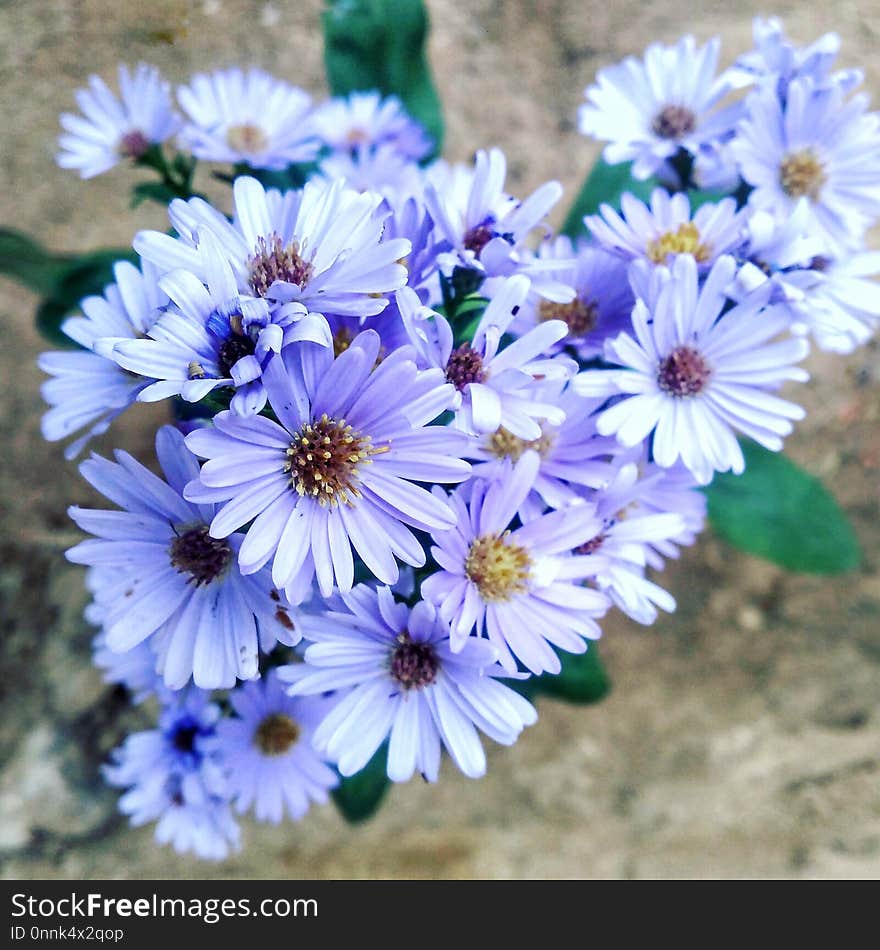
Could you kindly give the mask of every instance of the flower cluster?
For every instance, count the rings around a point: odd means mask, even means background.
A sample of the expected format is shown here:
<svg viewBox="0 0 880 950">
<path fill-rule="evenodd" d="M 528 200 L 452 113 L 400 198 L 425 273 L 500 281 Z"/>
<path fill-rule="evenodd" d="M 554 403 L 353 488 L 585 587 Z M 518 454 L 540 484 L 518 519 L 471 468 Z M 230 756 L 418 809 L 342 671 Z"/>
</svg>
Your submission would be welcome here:
<svg viewBox="0 0 880 950">
<path fill-rule="evenodd" d="M 133 239 L 140 265 L 121 262 L 103 296 L 90 296 L 62 328 L 81 350 L 43 355 L 46 438 L 76 436 L 71 458 L 133 403 L 166 401 L 174 421 L 155 434 L 160 477 L 123 451 L 82 461 L 81 474 L 114 508 L 71 508 L 70 516 L 90 536 L 67 553 L 87 567 L 97 666 L 140 701 L 159 703 L 158 728 L 128 737 L 105 771 L 133 823 L 157 821 L 156 839 L 209 858 L 224 857 L 240 841 L 234 811 L 272 822 L 300 818 L 337 784 L 378 758 L 390 780 L 438 779 L 443 751 L 470 778 L 487 769 L 482 736 L 508 746 L 537 718 L 529 693 L 537 678 L 558 675 L 601 634 L 599 622 L 612 606 L 645 625 L 676 603 L 651 574 L 696 539 L 706 515 L 702 487 L 718 472 L 744 470 L 739 435 L 777 451 L 803 411 L 779 389 L 804 378 L 809 339 L 843 353 L 868 339 L 880 317 L 880 296 L 870 279 L 880 262 L 861 242 L 880 207 L 880 121 L 852 91 L 861 77 L 833 70 L 833 37 L 800 51 L 774 21 L 758 21 L 755 49 L 717 78 L 718 41 L 698 49 L 691 37 L 601 71 L 581 111 L 581 131 L 607 140 L 606 162 L 632 162 L 633 175 L 656 185 L 647 205 L 631 194 L 584 220 L 590 239 L 554 236 L 547 222 L 563 190 L 551 181 L 522 199 L 508 192 L 502 151 L 479 151 L 471 166 L 429 160 L 433 143 L 396 100 L 364 93 L 314 106 L 306 93 L 253 68 L 197 75 L 173 94 L 154 69 L 120 70 L 121 101 L 97 78 L 78 100 L 85 117 L 64 115 L 60 162 L 87 177 L 175 142 L 195 159 L 233 165 L 229 214 L 191 193 L 169 202 L 170 232 L 144 231 Z M 687 193 L 709 181 L 728 195 L 696 206 Z"/>
</svg>

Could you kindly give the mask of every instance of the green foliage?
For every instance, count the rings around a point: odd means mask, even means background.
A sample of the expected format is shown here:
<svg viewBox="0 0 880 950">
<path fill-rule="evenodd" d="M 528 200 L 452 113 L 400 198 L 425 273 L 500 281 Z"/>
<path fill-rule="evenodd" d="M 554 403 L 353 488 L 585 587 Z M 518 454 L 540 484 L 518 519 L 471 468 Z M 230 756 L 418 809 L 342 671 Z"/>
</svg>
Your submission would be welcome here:
<svg viewBox="0 0 880 950">
<path fill-rule="evenodd" d="M 595 643 L 590 642 L 586 652 L 582 654 L 561 653 L 562 669 L 558 675 L 544 674 L 526 681 L 527 692 L 534 696 L 544 695 L 578 704 L 588 704 L 600 701 L 607 695 L 611 687 L 611 683 L 602 663 Z"/>
<path fill-rule="evenodd" d="M 334 95 L 343 96 L 356 91 L 378 90 L 384 95 L 395 95 L 401 99 L 410 115 L 422 124 L 433 141 L 435 157 L 442 150 L 443 124 L 441 107 L 431 76 L 424 50 L 428 27 L 427 13 L 421 0 L 329 0 L 323 18 L 326 69 L 329 85 Z"/>
<path fill-rule="evenodd" d="M 28 236 L 10 229 L 0 229 L 0 273 L 14 280 L 43 297 L 36 311 L 36 323 L 41 333 L 53 343 L 70 346 L 73 342 L 61 332 L 60 327 L 64 319 L 78 308 L 81 300 L 87 296 L 100 293 L 113 280 L 112 265 L 121 260 L 136 260 L 134 253 L 127 249 L 102 249 L 79 255 L 53 254 Z"/>
<path fill-rule="evenodd" d="M 387 744 L 383 744 L 360 772 L 341 780 L 340 784 L 332 791 L 334 802 L 341 813 L 351 823 L 361 822 L 371 817 L 378 809 L 387 791 L 390 782 L 386 775 L 387 759 Z"/>
<path fill-rule="evenodd" d="M 632 177 L 630 163 L 609 165 L 600 158 L 595 164 L 587 177 L 577 198 L 568 215 L 562 228 L 562 233 L 574 238 L 583 234 L 585 230 L 583 222 L 583 217 L 597 212 L 601 204 L 606 203 L 619 210 L 621 196 L 627 191 L 646 201 L 657 184 L 656 180 L 638 181 Z"/>
<path fill-rule="evenodd" d="M 817 574 L 839 574 L 856 568 L 860 560 L 860 551 L 855 534 L 846 516 L 821 482 L 800 468 L 780 453 L 772 452 L 751 441 L 742 441 L 746 470 L 740 477 L 728 473 L 718 474 L 706 490 L 710 523 L 719 536 L 735 547 L 773 562 L 792 571 Z"/>
</svg>

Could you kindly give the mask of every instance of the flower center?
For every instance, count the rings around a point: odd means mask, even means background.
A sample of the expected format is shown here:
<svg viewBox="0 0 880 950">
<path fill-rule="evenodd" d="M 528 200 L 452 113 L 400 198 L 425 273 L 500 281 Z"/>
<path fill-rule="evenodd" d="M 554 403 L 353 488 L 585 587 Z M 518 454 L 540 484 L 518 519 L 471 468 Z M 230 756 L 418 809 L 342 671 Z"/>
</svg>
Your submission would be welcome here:
<svg viewBox="0 0 880 950">
<path fill-rule="evenodd" d="M 823 164 L 811 149 L 804 149 L 789 154 L 784 158 L 780 166 L 780 183 L 784 192 L 791 197 L 796 198 L 807 196 L 813 200 L 818 200 L 819 194 L 827 179 Z"/>
<path fill-rule="evenodd" d="M 596 536 L 580 545 L 574 549 L 574 553 L 578 555 L 589 555 L 593 554 L 600 549 L 606 538 L 605 532 L 600 532 Z"/>
<path fill-rule="evenodd" d="M 552 447 L 554 440 L 553 434 L 542 430 L 542 434 L 538 439 L 527 441 L 515 436 L 503 427 L 500 427 L 488 437 L 486 447 L 489 452 L 499 458 L 508 458 L 516 463 L 527 450 L 535 450 L 544 458 Z"/>
<path fill-rule="evenodd" d="M 283 713 L 272 713 L 262 720 L 255 731 L 253 739 L 254 743 L 264 755 L 272 757 L 284 754 L 295 744 L 300 735 L 300 728 L 289 716 Z"/>
<path fill-rule="evenodd" d="M 510 600 L 513 596 L 526 590 L 530 572 L 531 558 L 524 548 L 508 541 L 505 535 L 486 535 L 476 538 L 471 544 L 465 563 L 465 572 L 468 577 L 477 587 L 484 601 L 497 602 Z"/>
<path fill-rule="evenodd" d="M 147 152 L 150 146 L 150 143 L 146 136 L 139 130 L 135 129 L 124 134 L 121 138 L 118 145 L 118 152 L 124 157 L 135 159 L 139 158 Z"/>
<path fill-rule="evenodd" d="M 446 366 L 446 378 L 457 390 L 462 391 L 471 383 L 485 382 L 486 373 L 483 367 L 482 358 L 478 351 L 474 350 L 468 342 L 463 343 L 451 353 Z"/>
<path fill-rule="evenodd" d="M 699 230 L 692 221 L 680 224 L 677 230 L 666 232 L 647 244 L 646 252 L 649 259 L 656 264 L 665 263 L 669 255 L 690 254 L 699 262 L 703 262 L 709 259 L 710 249 L 708 245 L 701 243 Z"/>
<path fill-rule="evenodd" d="M 294 239 L 285 245 L 277 234 L 272 234 L 268 238 L 260 237 L 254 254 L 249 260 L 251 286 L 258 297 L 265 297 L 273 283 L 277 280 L 295 284 L 302 289 L 313 276 L 313 264 L 302 257 L 300 242 Z"/>
<path fill-rule="evenodd" d="M 266 133 L 257 125 L 250 123 L 244 123 L 237 125 L 233 125 L 228 128 L 226 135 L 227 143 L 232 150 L 242 153 L 251 154 L 258 154 L 263 152 L 267 149 L 269 142 Z"/>
<path fill-rule="evenodd" d="M 555 319 L 562 320 L 568 327 L 569 335 L 573 337 L 583 337 L 596 328 L 599 316 L 597 302 L 589 301 L 577 297 L 569 303 L 558 303 L 547 300 L 542 300 L 539 306 L 539 321 L 544 322 Z"/>
<path fill-rule="evenodd" d="M 691 347 L 682 345 L 676 348 L 661 361 L 658 369 L 657 380 L 660 389 L 675 397 L 688 397 L 696 395 L 704 389 L 711 375 L 711 369 L 701 354 Z"/>
<path fill-rule="evenodd" d="M 371 463 L 371 456 L 389 451 L 389 446 L 373 447 L 370 436 L 355 431 L 343 420 L 334 420 L 323 414 L 317 422 L 305 424 L 295 436 L 286 452 L 288 459 L 285 469 L 289 474 L 292 487 L 301 495 L 314 497 L 323 505 L 341 502 L 352 505 L 352 499 L 360 497 L 357 474 L 360 465 Z"/>
<path fill-rule="evenodd" d="M 345 139 L 347 145 L 353 148 L 365 143 L 369 142 L 370 136 L 367 130 L 361 127 L 356 126 L 352 126 L 346 134 Z"/>
<path fill-rule="evenodd" d="M 439 666 L 439 662 L 432 644 L 413 641 L 409 633 L 405 630 L 397 637 L 397 644 L 392 652 L 390 670 L 392 678 L 406 690 L 428 686 L 435 681 Z"/>
<path fill-rule="evenodd" d="M 249 336 L 233 334 L 220 345 L 217 360 L 221 377 L 230 377 L 232 368 L 242 357 L 255 354 L 255 343 Z"/>
<path fill-rule="evenodd" d="M 229 565 L 233 554 L 227 539 L 215 539 L 209 535 L 207 525 L 202 524 L 187 530 L 173 539 L 170 546 L 170 563 L 178 572 L 189 575 L 187 582 L 192 583 L 197 587 L 211 583 L 221 575 Z"/>
<path fill-rule="evenodd" d="M 676 140 L 691 133 L 696 128 L 696 116 L 692 110 L 684 106 L 671 104 L 665 106 L 654 118 L 652 124 L 652 130 L 654 134 L 663 139 Z"/>
<path fill-rule="evenodd" d="M 171 737 L 171 743 L 175 750 L 182 753 L 192 753 L 195 749 L 195 741 L 199 733 L 199 729 L 197 725 L 188 722 L 184 722 L 176 727 Z"/>
<path fill-rule="evenodd" d="M 466 232 L 463 243 L 466 250 L 472 251 L 478 260 L 481 253 L 484 248 L 495 235 L 492 229 L 486 222 L 475 226 Z"/>
</svg>

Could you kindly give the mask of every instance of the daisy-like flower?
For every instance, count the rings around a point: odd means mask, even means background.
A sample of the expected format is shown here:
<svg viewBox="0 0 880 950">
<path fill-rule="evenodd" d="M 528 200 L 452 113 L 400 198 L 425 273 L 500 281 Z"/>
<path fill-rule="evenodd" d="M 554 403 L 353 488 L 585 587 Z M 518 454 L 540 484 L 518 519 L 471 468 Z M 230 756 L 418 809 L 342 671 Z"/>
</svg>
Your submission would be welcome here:
<svg viewBox="0 0 880 950">
<path fill-rule="evenodd" d="M 330 99 L 315 110 L 314 125 L 323 143 L 338 152 L 355 151 L 363 147 L 377 147 L 386 145 L 403 158 L 416 161 L 426 157 L 433 146 L 421 125 L 410 118 L 399 99 L 394 96 L 382 98 L 378 92 L 354 92 L 346 98 Z"/>
<path fill-rule="evenodd" d="M 584 638 L 595 639 L 601 634 L 595 618 L 605 614 L 610 602 L 603 594 L 580 585 L 593 571 L 588 559 L 569 556 L 577 545 L 596 535 L 601 527 L 594 505 L 583 503 L 538 517 L 515 529 L 510 525 L 532 488 L 540 463 L 537 453 L 529 451 L 505 472 L 507 476 L 493 482 L 475 481 L 469 484 L 469 500 L 461 490 L 451 497 L 458 521 L 452 530 L 431 532 L 435 543 L 431 553 L 441 569 L 422 582 L 421 595 L 438 606 L 439 615 L 451 625 L 451 647 L 456 652 L 466 647 L 472 632 L 487 637 L 498 652 L 498 660 L 507 671 L 516 672 L 516 658 L 534 674 L 560 672 L 561 662 L 550 644 L 568 652 L 583 653 L 587 647 Z"/>
<path fill-rule="evenodd" d="M 111 755 L 111 764 L 102 768 L 109 785 L 127 789 L 118 806 L 136 827 L 156 820 L 155 838 L 159 843 L 172 845 L 178 853 L 192 852 L 202 859 L 220 860 L 239 848 L 239 829 L 231 813 L 225 769 L 217 750 L 216 727 L 221 712 L 202 691 L 190 689 L 182 693 L 166 696 L 157 728 L 132 734 Z"/>
<path fill-rule="evenodd" d="M 116 97 L 101 78 L 95 75 L 89 76 L 89 88 L 77 90 L 76 98 L 83 115 L 63 113 L 59 121 L 66 132 L 58 138 L 60 150 L 56 160 L 61 167 L 77 169 L 84 180 L 104 173 L 124 159 L 139 159 L 154 145 L 161 144 L 175 134 L 180 124 L 180 118 L 173 109 L 169 85 L 161 76 L 157 68 L 140 63 L 133 74 L 122 63 L 119 67 L 120 98 Z"/>
<path fill-rule="evenodd" d="M 562 186 L 556 181 L 545 183 L 521 203 L 505 192 L 506 158 L 498 148 L 488 151 L 478 150 L 473 170 L 460 167 L 450 169 L 439 163 L 431 169 L 425 192 L 425 202 L 438 230 L 438 236 L 450 247 L 439 258 L 441 269 L 448 274 L 457 266 L 477 270 L 488 277 L 509 276 L 519 272 L 523 262 L 533 263 L 530 253 L 523 253 L 525 238 L 543 223 L 546 216 L 562 195 Z M 544 265 L 548 272 L 547 293 L 563 302 L 571 299 L 571 293 L 560 289 L 553 273 L 558 267 Z M 532 267 L 530 274 L 536 290 L 543 292 L 539 269 Z"/>
<path fill-rule="evenodd" d="M 420 168 L 414 161 L 397 151 L 393 144 L 385 144 L 374 147 L 361 145 L 351 151 L 334 152 L 322 161 L 319 166 L 320 173 L 329 180 L 341 178 L 358 191 L 373 191 L 385 195 L 406 197 L 420 195 L 423 189 L 423 182 Z"/>
<path fill-rule="evenodd" d="M 880 115 L 867 112 L 868 96 L 858 94 L 847 101 L 844 89 L 837 85 L 817 87 L 809 79 L 794 79 L 789 85 L 786 103 L 781 103 L 773 87 L 758 88 L 745 102 L 749 113 L 741 122 L 731 149 L 743 177 L 754 189 L 748 198 L 751 208 L 767 210 L 780 221 L 790 216 L 800 200 L 806 198 L 809 211 L 808 232 L 822 239 L 826 253 L 839 256 L 857 248 L 865 231 L 880 212 Z"/>
<path fill-rule="evenodd" d="M 92 643 L 94 665 L 102 670 L 104 682 L 123 686 L 131 693 L 133 702 L 138 705 L 157 692 L 163 682 L 156 672 L 156 656 L 145 641 L 125 653 L 116 653 L 107 646 L 106 635 L 103 631 L 95 636 Z"/>
<path fill-rule="evenodd" d="M 280 170 L 291 164 L 312 161 L 316 156 L 321 146 L 312 119 L 311 97 L 304 91 L 253 66 L 246 71 L 236 68 L 196 74 L 188 84 L 177 88 L 177 98 L 188 119 L 180 134 L 181 140 L 197 158 L 217 162 L 246 164 L 253 168 Z"/>
<path fill-rule="evenodd" d="M 80 472 L 93 487 L 120 506 L 121 511 L 94 510 L 72 507 L 68 512 L 80 528 L 95 535 L 66 552 L 71 561 L 96 567 L 112 566 L 114 571 L 94 593 L 109 649 L 125 653 L 147 639 L 157 656 L 156 668 L 170 689 L 180 689 L 191 679 L 203 689 L 231 688 L 237 679 L 250 679 L 258 674 L 258 649 L 268 652 L 279 641 L 292 646 L 300 638 L 287 606 L 273 586 L 267 572 L 242 577 L 235 563 L 242 535 L 218 540 L 207 533 L 215 506 L 190 504 L 181 496 L 182 488 L 198 474 L 198 463 L 185 447 L 181 433 L 167 425 L 157 432 L 156 452 L 167 482 L 157 477 L 124 452 L 116 451 L 116 463 L 95 456 L 81 464 Z"/>
<path fill-rule="evenodd" d="M 340 181 L 331 182 L 318 178 L 307 183 L 302 191 L 281 193 L 274 189 L 265 190 L 257 180 L 242 175 L 233 184 L 234 215 L 231 222 L 202 199 L 174 200 L 169 207 L 171 222 L 180 237 L 176 238 L 155 231 L 139 232 L 134 241 L 135 249 L 164 272 L 178 268 L 189 270 L 204 282 L 207 277 L 197 245 L 203 231 L 214 232 L 233 270 L 240 293 L 274 301 L 299 303 L 310 313 L 368 316 L 380 313 L 388 303 L 384 295 L 406 284 L 407 270 L 401 263 L 411 251 L 410 241 L 400 238 L 383 240 L 384 222 L 391 212 L 378 194 L 357 192 Z"/>
<path fill-rule="evenodd" d="M 67 459 L 77 456 L 90 439 L 105 432 L 116 418 L 135 401 L 148 383 L 123 371 L 111 358 L 113 346 L 120 340 L 139 338 L 149 331 L 168 303 L 168 299 L 158 286 L 158 274 L 153 266 L 144 262 L 140 271 L 128 262 L 118 262 L 113 269 L 115 282 L 106 288 L 103 296 L 89 296 L 80 303 L 84 316 L 67 318 L 60 328 L 71 339 L 82 346 L 84 350 L 42 353 L 38 360 L 39 368 L 54 378 L 42 384 L 41 394 L 51 408 L 43 417 L 41 427 L 43 436 L 49 441 L 61 440 L 85 428 L 85 433 L 65 449 Z"/>
<path fill-rule="evenodd" d="M 446 427 L 427 425 L 449 406 L 455 392 L 438 370 L 419 372 L 407 347 L 397 350 L 378 363 L 380 336 L 369 330 L 359 334 L 335 360 L 331 349 L 305 344 L 272 361 L 263 378 L 277 423 L 263 417 L 240 418 L 226 411 L 214 416 L 215 429 L 196 430 L 187 437 L 187 446 L 197 455 L 208 460 L 185 494 L 194 501 L 222 503 L 209 528 L 211 539 L 222 539 L 253 520 L 239 552 L 239 564 L 245 573 L 257 571 L 271 559 L 273 579 L 297 603 L 306 598 L 314 575 L 326 597 L 335 585 L 349 591 L 355 578 L 352 547 L 380 582 L 392 584 L 399 578 L 395 556 L 416 567 L 426 563 L 423 549 L 406 524 L 423 530 L 453 525 L 455 518 L 447 504 L 414 482 L 460 482 L 470 475 L 470 466 L 462 460 L 465 436 Z"/>
<path fill-rule="evenodd" d="M 579 110 L 579 127 L 582 134 L 609 142 L 602 155 L 607 163 L 633 162 L 633 176 L 644 180 L 662 169 L 681 148 L 695 155 L 703 145 L 721 139 L 734 128 L 739 114 L 738 104 L 719 109 L 718 105 L 731 88 L 731 82 L 725 74 L 715 78 L 721 41 L 715 37 L 698 50 L 693 36 L 685 36 L 674 46 L 669 47 L 656 43 L 649 46 L 642 62 L 633 57 L 599 71 L 596 84 L 585 90 L 587 101 Z"/>
<path fill-rule="evenodd" d="M 257 820 L 279 823 L 285 814 L 297 821 L 306 814 L 312 802 L 322 803 L 328 800 L 328 790 L 338 784 L 338 776 L 313 749 L 311 741 L 314 730 L 334 704 L 323 697 L 291 698 L 273 672 L 257 681 L 247 683 L 232 692 L 229 697 L 235 716 L 223 719 L 217 726 L 218 749 L 229 772 L 227 788 L 237 811 L 242 814 L 252 809 Z"/>
<path fill-rule="evenodd" d="M 529 292 L 530 284 L 526 277 L 518 275 L 508 279 L 488 304 L 471 339 L 454 348 L 453 331 L 444 317 L 424 306 L 410 289 L 406 288 L 397 294 L 397 304 L 412 342 L 418 353 L 421 366 L 440 368 L 460 396 L 456 404 L 456 426 L 472 434 L 491 433 L 502 427 L 518 438 L 532 440 L 541 438 L 540 419 L 555 425 L 561 424 L 565 416 L 558 406 L 538 400 L 536 380 L 568 379 L 576 370 L 576 363 L 565 357 L 544 358 L 543 354 L 568 333 L 567 325 L 562 320 L 549 320 L 533 328 L 506 347 L 500 348 L 502 338 Z"/>
<path fill-rule="evenodd" d="M 421 601 L 414 608 L 395 602 L 391 589 L 359 585 L 343 598 L 345 609 L 328 611 L 309 633 L 313 640 L 305 652 L 305 664 L 283 668 L 280 675 L 292 684 L 290 691 L 295 696 L 317 694 L 329 690 L 344 691 L 341 699 L 316 729 L 312 741 L 319 752 L 336 762 L 342 775 L 351 775 L 363 768 L 385 739 L 389 738 L 387 774 L 395 782 L 407 781 L 417 771 L 428 781 L 438 780 L 442 745 L 447 750 L 458 768 L 471 779 L 484 775 L 487 763 L 477 730 L 503 745 L 513 745 L 524 727 L 538 719 L 532 704 L 496 679 L 507 674 L 496 664 L 494 652 L 487 642 L 472 638 L 452 652 L 449 627 L 430 604 Z"/>
<path fill-rule="evenodd" d="M 541 261 L 561 261 L 564 265 L 556 274 L 557 280 L 574 288 L 576 295 L 572 300 L 563 303 L 552 301 L 530 292 L 511 325 L 511 332 L 519 336 L 532 327 L 550 320 L 562 320 L 569 330 L 555 348 L 570 347 L 582 361 L 602 354 L 605 339 L 631 327 L 630 316 L 634 300 L 627 278 L 626 264 L 621 258 L 585 241 L 576 246 L 567 236 L 562 236 L 542 243 L 537 253 Z"/>
<path fill-rule="evenodd" d="M 187 270 L 175 270 L 161 278 L 160 285 L 178 308 L 165 313 L 149 330 L 148 338 L 120 342 L 113 348 L 112 357 L 122 368 L 155 381 L 138 392 L 141 401 L 156 401 L 176 394 L 196 403 L 217 387 L 235 387 L 231 408 L 240 415 L 255 414 L 264 408 L 267 396 L 260 377 L 269 358 L 294 341 L 307 341 L 330 346 L 330 329 L 323 315 L 307 313 L 300 303 L 270 309 L 267 300 L 239 294 L 233 272 L 216 238 L 209 230 L 200 236 L 198 251 L 204 282 Z"/>
<path fill-rule="evenodd" d="M 600 215 L 585 216 L 584 222 L 600 245 L 623 258 L 646 260 L 656 265 L 668 265 L 677 255 L 690 254 L 704 270 L 720 256 L 742 244 L 747 211 L 736 212 L 736 202 L 731 198 L 726 198 L 716 204 L 704 203 L 692 216 L 689 199 L 685 193 L 669 194 L 665 189 L 657 188 L 652 192 L 650 208 L 628 192 L 621 197 L 621 215 L 607 204 L 600 205 Z"/>
<path fill-rule="evenodd" d="M 737 267 L 729 255 L 718 259 L 700 289 L 697 262 L 689 255 L 679 255 L 670 271 L 657 267 L 652 278 L 653 292 L 648 301 L 638 300 L 633 312 L 634 337 L 624 333 L 606 345 L 606 359 L 623 368 L 583 372 L 572 384 L 586 395 L 622 396 L 600 414 L 596 426 L 601 435 L 615 435 L 623 446 L 634 446 L 653 433 L 652 451 L 656 464 L 668 469 L 680 458 L 701 484 L 708 484 L 715 471 L 743 472 L 745 462 L 733 431 L 740 431 L 771 450 L 779 451 L 793 421 L 804 417 L 803 409 L 767 391 L 789 380 L 805 381 L 807 372 L 793 365 L 805 357 L 809 349 L 804 339 L 771 340 L 787 328 L 790 319 L 779 307 L 766 308 L 756 294 L 721 316 L 728 300 L 726 293 Z"/>
</svg>

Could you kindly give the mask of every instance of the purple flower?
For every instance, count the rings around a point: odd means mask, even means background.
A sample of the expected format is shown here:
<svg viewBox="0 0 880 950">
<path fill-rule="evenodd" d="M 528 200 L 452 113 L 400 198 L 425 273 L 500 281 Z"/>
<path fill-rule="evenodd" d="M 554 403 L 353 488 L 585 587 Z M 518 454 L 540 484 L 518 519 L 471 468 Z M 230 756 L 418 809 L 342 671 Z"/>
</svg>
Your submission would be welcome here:
<svg viewBox="0 0 880 950">
<path fill-rule="evenodd" d="M 215 506 L 190 504 L 181 495 L 184 485 L 198 474 L 198 464 L 185 447 L 181 434 L 168 425 L 157 432 L 156 452 L 167 482 L 156 477 L 125 452 L 116 452 L 116 463 L 95 456 L 81 464 L 80 471 L 91 485 L 121 507 L 121 512 L 73 507 L 68 512 L 80 528 L 95 535 L 66 552 L 72 562 L 114 569 L 100 576 L 108 583 L 95 589 L 96 612 L 104 626 L 107 647 L 116 652 L 126 652 L 148 639 L 157 657 L 156 668 L 170 689 L 180 689 L 192 678 L 196 685 L 207 689 L 232 687 L 236 680 L 256 677 L 258 650 L 270 651 L 278 641 L 291 645 L 300 639 L 287 606 L 273 588 L 267 571 L 243 577 L 235 563 L 242 536 L 216 540 L 207 533 Z"/>
<path fill-rule="evenodd" d="M 635 338 L 625 333 L 606 344 L 606 358 L 621 369 L 588 371 L 579 375 L 573 384 L 585 395 L 622 396 L 600 414 L 596 427 L 602 435 L 615 435 L 622 446 L 633 447 L 653 433 L 652 452 L 657 464 L 668 469 L 680 458 L 701 484 L 710 482 L 715 471 L 743 472 L 744 460 L 734 432 L 738 430 L 773 451 L 781 450 L 783 437 L 792 430 L 792 420 L 803 418 L 803 409 L 767 391 L 789 380 L 805 381 L 807 373 L 794 365 L 808 353 L 806 341 L 794 339 L 769 342 L 787 328 L 790 319 L 780 308 L 763 306 L 754 296 L 722 315 L 728 300 L 726 292 L 737 268 L 732 257 L 719 258 L 700 288 L 696 261 L 689 255 L 679 255 L 671 272 L 664 268 L 654 270 L 649 301 L 638 300 L 633 315 Z"/>
<path fill-rule="evenodd" d="M 529 702 L 495 679 L 506 674 L 495 662 L 495 651 L 485 642 L 472 637 L 455 652 L 451 648 L 449 627 L 429 603 L 420 602 L 413 608 L 396 602 L 390 590 L 359 585 L 342 597 L 345 609 L 327 611 L 308 633 L 311 639 L 303 664 L 282 669 L 281 676 L 292 684 L 290 692 L 296 696 L 340 690 L 343 696 L 314 732 L 313 741 L 318 751 L 337 762 L 342 775 L 352 775 L 364 767 L 382 743 L 389 736 L 387 775 L 395 782 L 407 781 L 417 770 L 428 782 L 438 779 L 442 744 L 462 772 L 472 779 L 483 775 L 487 764 L 477 730 L 503 745 L 513 745 L 523 728 L 536 722 L 536 712 Z"/>
<path fill-rule="evenodd" d="M 374 331 L 363 331 L 336 360 L 329 349 L 304 343 L 272 361 L 263 378 L 277 423 L 261 416 L 241 419 L 226 411 L 215 416 L 215 428 L 198 430 L 187 436 L 187 444 L 195 454 L 208 460 L 185 494 L 193 501 L 222 503 L 211 524 L 211 538 L 220 539 L 253 520 L 238 556 L 243 572 L 254 572 L 271 560 L 273 578 L 298 603 L 307 595 L 314 575 L 324 595 L 329 595 L 334 584 L 349 591 L 354 581 L 353 549 L 382 583 L 395 583 L 399 575 L 395 557 L 417 567 L 425 563 L 424 551 L 406 524 L 426 531 L 455 522 L 448 505 L 414 482 L 460 482 L 468 477 L 471 467 L 461 459 L 466 440 L 461 434 L 442 426 L 426 425 L 449 406 L 454 393 L 438 370 L 418 371 L 407 348 L 398 349 L 376 365 L 381 341 Z"/>
<path fill-rule="evenodd" d="M 511 523 L 531 490 L 540 464 L 537 452 L 528 451 L 495 482 L 474 481 L 451 497 L 458 523 L 450 530 L 433 532 L 432 555 L 441 569 L 422 582 L 422 596 L 438 606 L 439 615 L 451 625 L 451 644 L 454 652 L 465 648 L 473 631 L 479 636 L 486 635 L 497 650 L 499 663 L 510 672 L 517 671 L 515 656 L 533 673 L 559 673 L 562 664 L 550 644 L 572 653 L 583 653 L 587 648 L 584 638 L 597 638 L 601 631 L 593 618 L 602 616 L 610 604 L 604 595 L 579 584 L 593 572 L 588 559 L 569 556 L 574 547 L 597 534 L 601 526 L 594 505 L 584 503 L 546 514 L 515 528 Z"/>
<path fill-rule="evenodd" d="M 294 820 L 302 819 L 312 802 L 324 803 L 328 798 L 328 790 L 339 782 L 336 773 L 322 761 L 311 745 L 312 733 L 334 703 L 321 697 L 291 698 L 273 673 L 257 681 L 250 682 L 233 691 L 229 696 L 235 716 L 223 719 L 217 726 L 218 749 L 229 772 L 227 788 L 239 814 L 252 809 L 257 820 L 279 823 L 285 813 Z"/>
<path fill-rule="evenodd" d="M 337 152 L 355 151 L 362 148 L 384 147 L 404 158 L 415 161 L 425 158 L 431 149 L 431 142 L 422 127 L 407 114 L 400 100 L 394 96 L 383 97 L 377 92 L 354 92 L 346 98 L 333 98 L 317 108 L 314 117 L 315 127 L 323 142 Z"/>
</svg>

